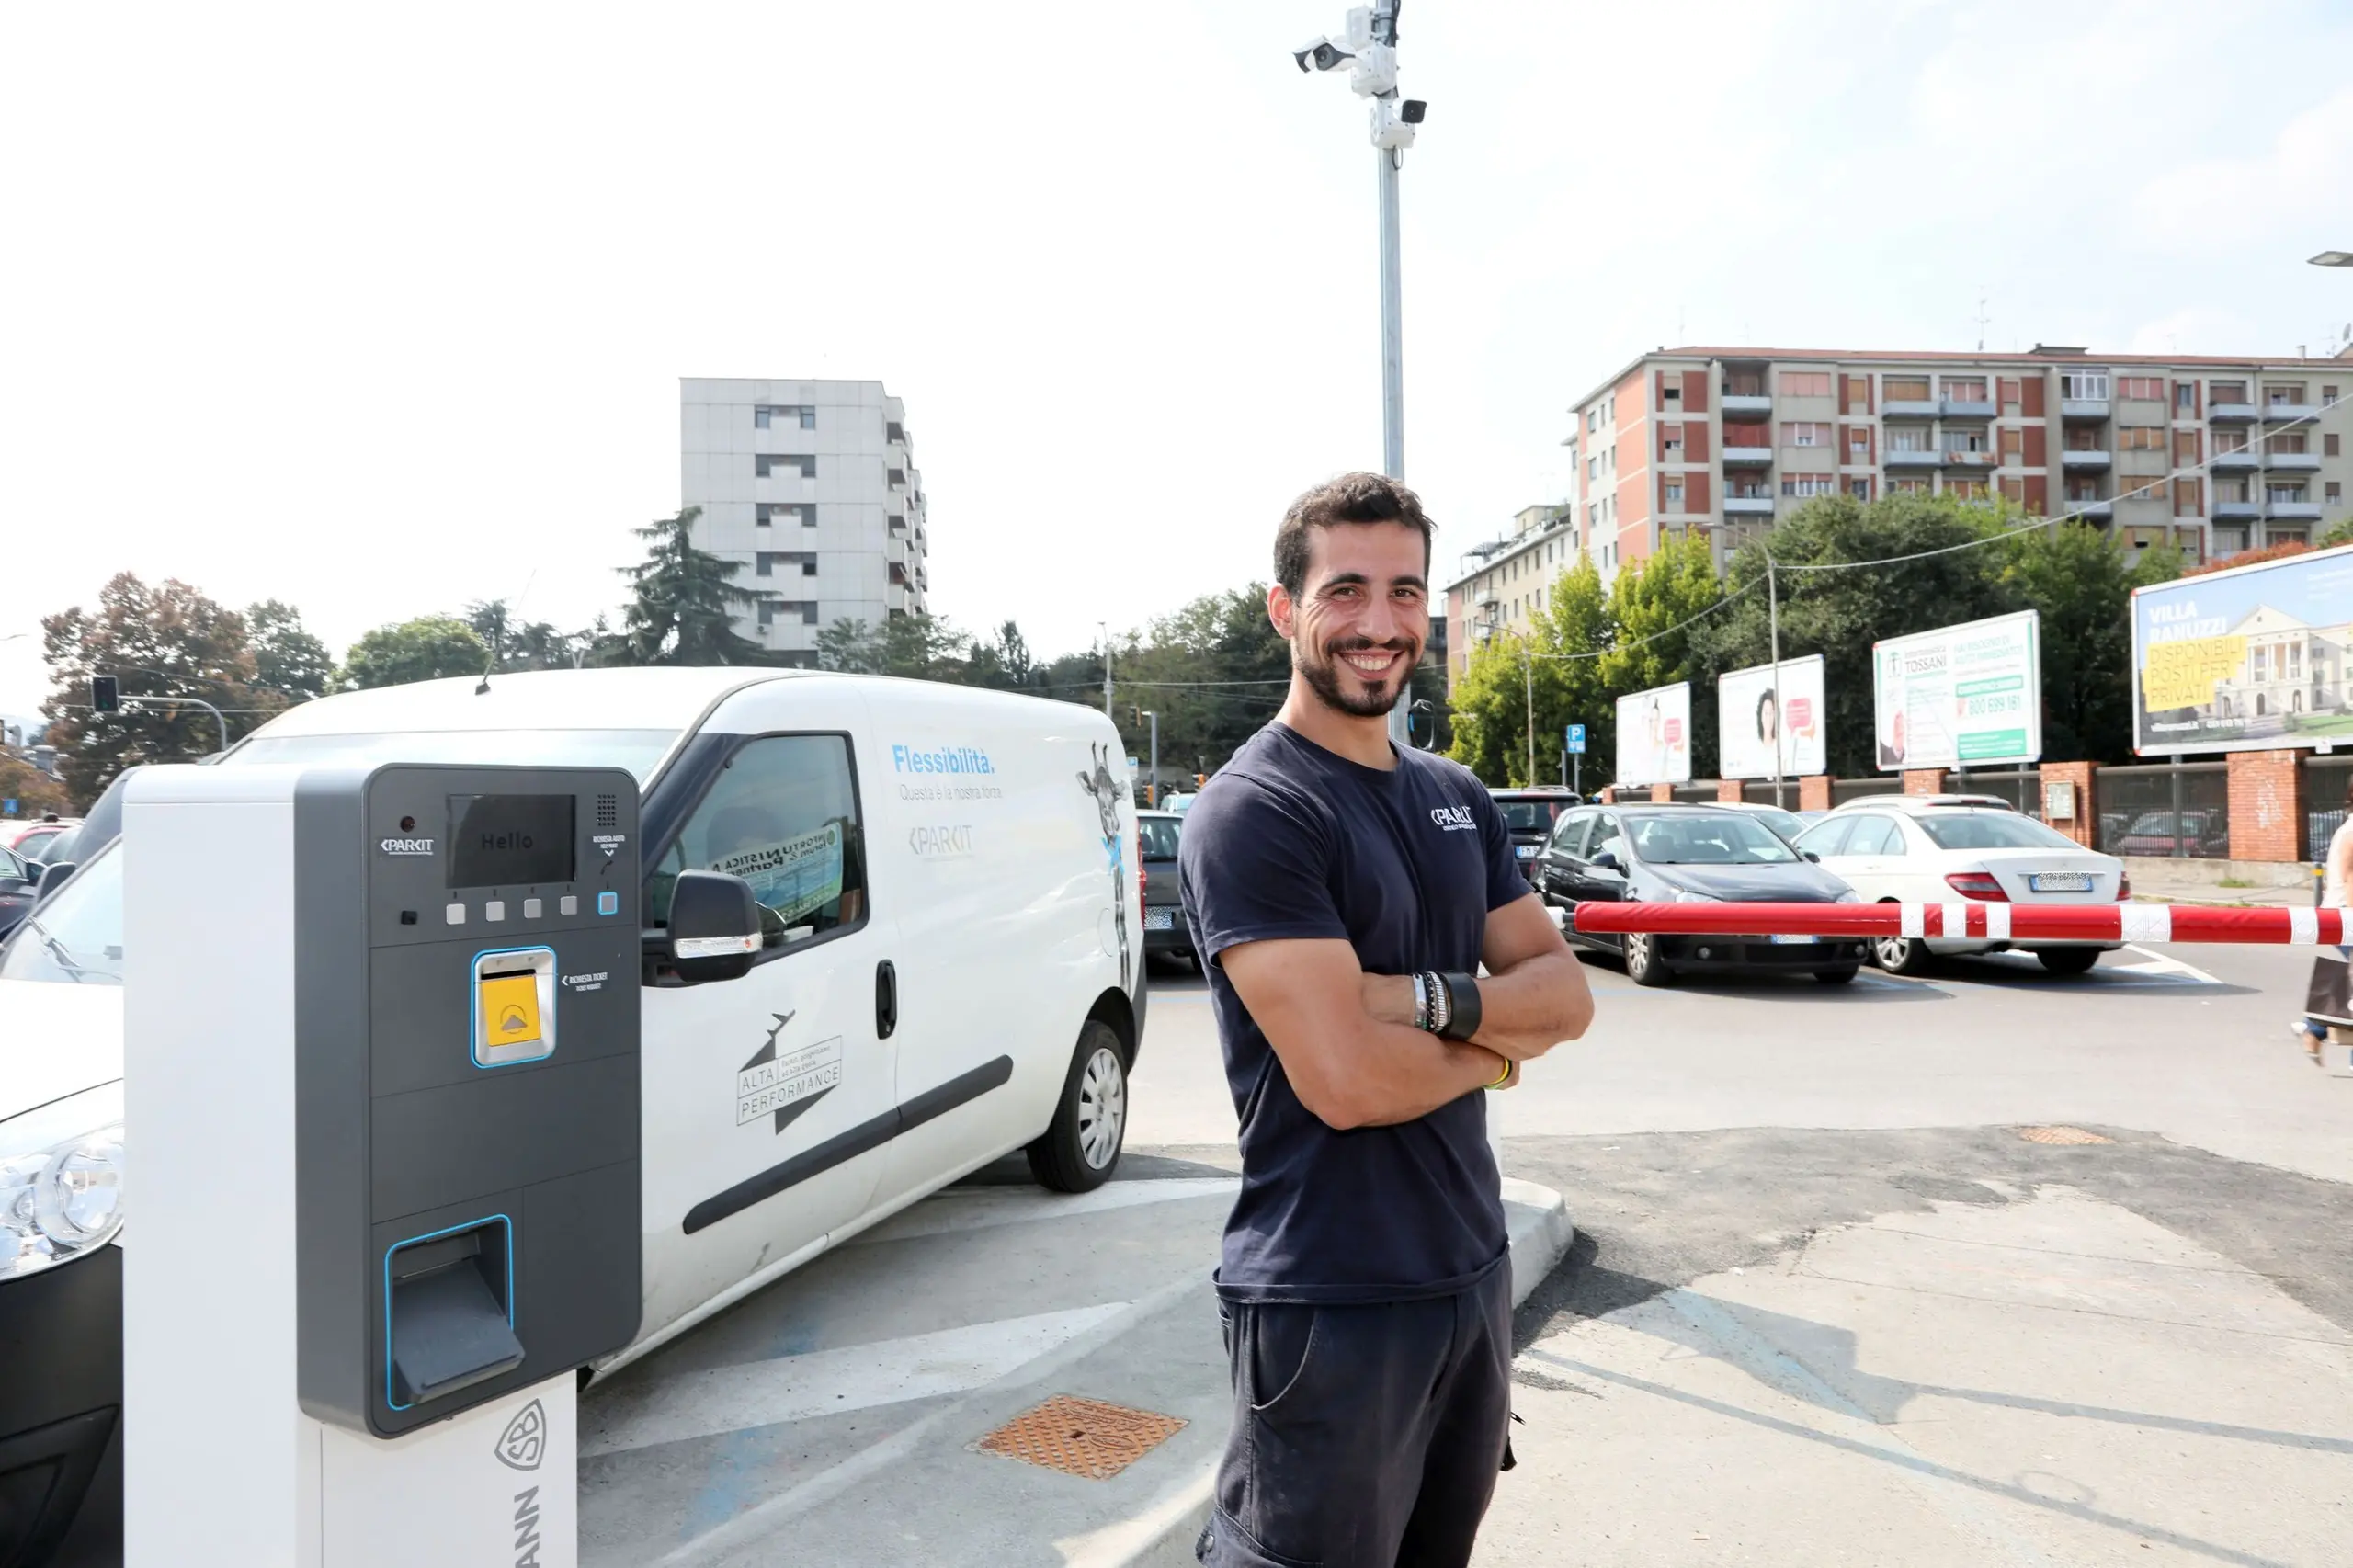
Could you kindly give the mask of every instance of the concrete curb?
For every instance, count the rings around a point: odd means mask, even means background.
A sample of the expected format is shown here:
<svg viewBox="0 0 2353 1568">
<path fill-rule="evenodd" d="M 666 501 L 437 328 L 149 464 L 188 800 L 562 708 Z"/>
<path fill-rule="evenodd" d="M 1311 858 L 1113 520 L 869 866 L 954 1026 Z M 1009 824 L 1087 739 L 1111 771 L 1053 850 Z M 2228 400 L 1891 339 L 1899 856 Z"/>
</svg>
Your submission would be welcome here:
<svg viewBox="0 0 2353 1568">
<path fill-rule="evenodd" d="M 1149 1514 L 1132 1521 L 1134 1535 L 1121 1529 L 1120 1548 L 1074 1562 L 1070 1568 L 1185 1568 L 1196 1562 L 1193 1547 L 1210 1515 L 1214 1461 Z M 1556 1189 L 1507 1176 L 1502 1183 L 1512 1273 L 1512 1303 L 1516 1310 L 1567 1254 L 1576 1233 L 1564 1197 Z"/>
</svg>

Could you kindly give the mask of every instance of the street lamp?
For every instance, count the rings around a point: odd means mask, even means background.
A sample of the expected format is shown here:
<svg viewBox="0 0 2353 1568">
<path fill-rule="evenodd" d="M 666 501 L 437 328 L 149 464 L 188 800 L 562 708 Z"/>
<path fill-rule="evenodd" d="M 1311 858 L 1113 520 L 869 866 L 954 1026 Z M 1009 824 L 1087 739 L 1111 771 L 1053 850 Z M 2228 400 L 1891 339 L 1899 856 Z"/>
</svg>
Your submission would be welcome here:
<svg viewBox="0 0 2353 1568">
<path fill-rule="evenodd" d="M 1327 73 L 1347 62 L 1351 91 L 1370 102 L 1370 139 L 1377 154 L 1380 211 L 1379 249 L 1381 296 L 1384 474 L 1403 480 L 1402 317 L 1399 221 L 1399 173 L 1404 151 L 1412 146 L 1427 110 L 1424 101 L 1400 99 L 1397 87 L 1396 24 L 1403 0 L 1380 0 L 1377 6 L 1349 8 L 1340 38 L 1317 38 L 1292 52 L 1301 72 Z M 1404 699 L 1389 712 L 1389 735 L 1398 746 L 1409 745 L 1406 720 L 1412 676 L 1407 671 Z"/>
</svg>

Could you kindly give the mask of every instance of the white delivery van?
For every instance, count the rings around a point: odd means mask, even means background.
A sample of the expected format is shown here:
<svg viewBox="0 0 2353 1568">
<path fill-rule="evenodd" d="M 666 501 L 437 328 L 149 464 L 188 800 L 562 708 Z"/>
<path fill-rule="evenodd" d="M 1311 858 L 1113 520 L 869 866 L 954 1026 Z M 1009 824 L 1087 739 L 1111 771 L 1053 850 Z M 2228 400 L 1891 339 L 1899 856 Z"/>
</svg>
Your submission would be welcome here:
<svg viewBox="0 0 2353 1568">
<path fill-rule="evenodd" d="M 563 671 L 438 681 L 327 698 L 280 715 L 216 764 L 461 762 L 621 766 L 639 778 L 646 917 L 658 931 L 678 871 L 702 869 L 744 877 L 763 908 L 763 949 L 741 977 L 688 985 L 657 958 L 604 982 L 642 988 L 643 1313 L 639 1338 L 607 1367 L 633 1358 L 865 1227 L 995 1157 L 1024 1148 L 1036 1178 L 1062 1191 L 1099 1186 L 1118 1162 L 1146 1003 L 1136 821 L 1117 732 L 1090 708 L 950 686 L 811 672 L 717 668 Z M 0 1469 L 54 1464 L 71 1481 L 28 1528 L 84 1535 L 119 1509 L 119 1197 L 105 1172 L 121 1164 L 121 843 L 97 848 L 0 949 L 0 1326 L 9 1342 L 106 1342 L 88 1353 L 37 1357 L 39 1375 L 0 1380 Z M 239 846 L 222 844 L 221 875 L 235 877 Z"/>
</svg>

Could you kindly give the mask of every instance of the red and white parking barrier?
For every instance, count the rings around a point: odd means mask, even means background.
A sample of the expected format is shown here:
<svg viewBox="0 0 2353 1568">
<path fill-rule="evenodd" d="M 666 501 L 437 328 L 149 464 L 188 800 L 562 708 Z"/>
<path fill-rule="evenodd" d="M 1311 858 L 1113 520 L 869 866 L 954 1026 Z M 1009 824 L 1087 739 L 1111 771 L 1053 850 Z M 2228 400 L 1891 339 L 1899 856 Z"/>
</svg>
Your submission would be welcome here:
<svg viewBox="0 0 2353 1568">
<path fill-rule="evenodd" d="M 1582 934 L 1627 933 L 1747 936 L 1800 935 L 1865 939 L 1886 937 L 1981 940 L 2044 940 L 2313 945 L 2347 943 L 2347 912 L 2330 908 L 2295 907 L 2215 908 L 2159 903 L 2036 904 L 1972 902 L 1881 903 L 1658 903 L 1591 901 L 1568 909 L 1563 924 Z"/>
</svg>

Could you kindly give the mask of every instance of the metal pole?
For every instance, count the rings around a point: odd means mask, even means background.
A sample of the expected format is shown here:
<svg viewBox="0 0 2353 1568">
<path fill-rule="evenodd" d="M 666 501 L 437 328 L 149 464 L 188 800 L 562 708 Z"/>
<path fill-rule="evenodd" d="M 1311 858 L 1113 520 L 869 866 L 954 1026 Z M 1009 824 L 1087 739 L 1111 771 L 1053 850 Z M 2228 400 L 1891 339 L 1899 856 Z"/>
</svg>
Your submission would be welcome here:
<svg viewBox="0 0 2353 1568">
<path fill-rule="evenodd" d="M 1103 652 L 1105 670 L 1104 691 L 1104 712 L 1107 720 L 1111 719 L 1113 694 L 1111 642 L 1108 632 L 1108 622 L 1098 621 L 1098 627 L 1103 636 Z"/>
<path fill-rule="evenodd" d="M 1534 783 L 1533 744 L 1532 652 L 1528 639 L 1523 633 L 1522 640 L 1527 735 L 1527 781 L 1531 787 Z"/>
<path fill-rule="evenodd" d="M 201 699 L 182 697 L 153 698 L 138 696 L 119 696 L 118 700 L 124 702 L 184 704 L 204 709 L 213 716 L 220 729 L 222 748 L 224 752 L 229 746 L 228 733 L 224 716 L 217 707 Z"/>
<path fill-rule="evenodd" d="M 1158 763 L 1157 727 L 1157 712 L 1147 710 L 1144 716 L 1150 720 L 1150 780 L 1147 786 L 1147 804 L 1156 810 L 1156 799 Z"/>
<path fill-rule="evenodd" d="M 1773 756 L 1772 763 L 1773 801 L 1777 809 L 1785 809 L 1781 764 L 1781 738 L 1784 722 L 1785 696 L 1781 688 L 1779 646 L 1778 628 L 1778 588 L 1774 564 L 1768 547 L 1766 551 L 1768 590 L 1768 617 L 1772 665 L 1772 681 L 1775 704 L 1775 731 L 1772 741 Z"/>
<path fill-rule="evenodd" d="M 1402 364 L 1402 312 L 1401 294 L 1398 154 L 1377 148 L 1380 208 L 1380 264 L 1383 434 L 1383 472 L 1392 479 L 1404 480 Z M 1407 716 L 1412 697 L 1410 670 L 1406 676 L 1399 704 L 1389 714 L 1389 734 L 1393 744 L 1402 749 L 1411 744 Z"/>
<path fill-rule="evenodd" d="M 1572 756 L 1572 790 L 1581 795 L 1581 754 Z"/>
</svg>

